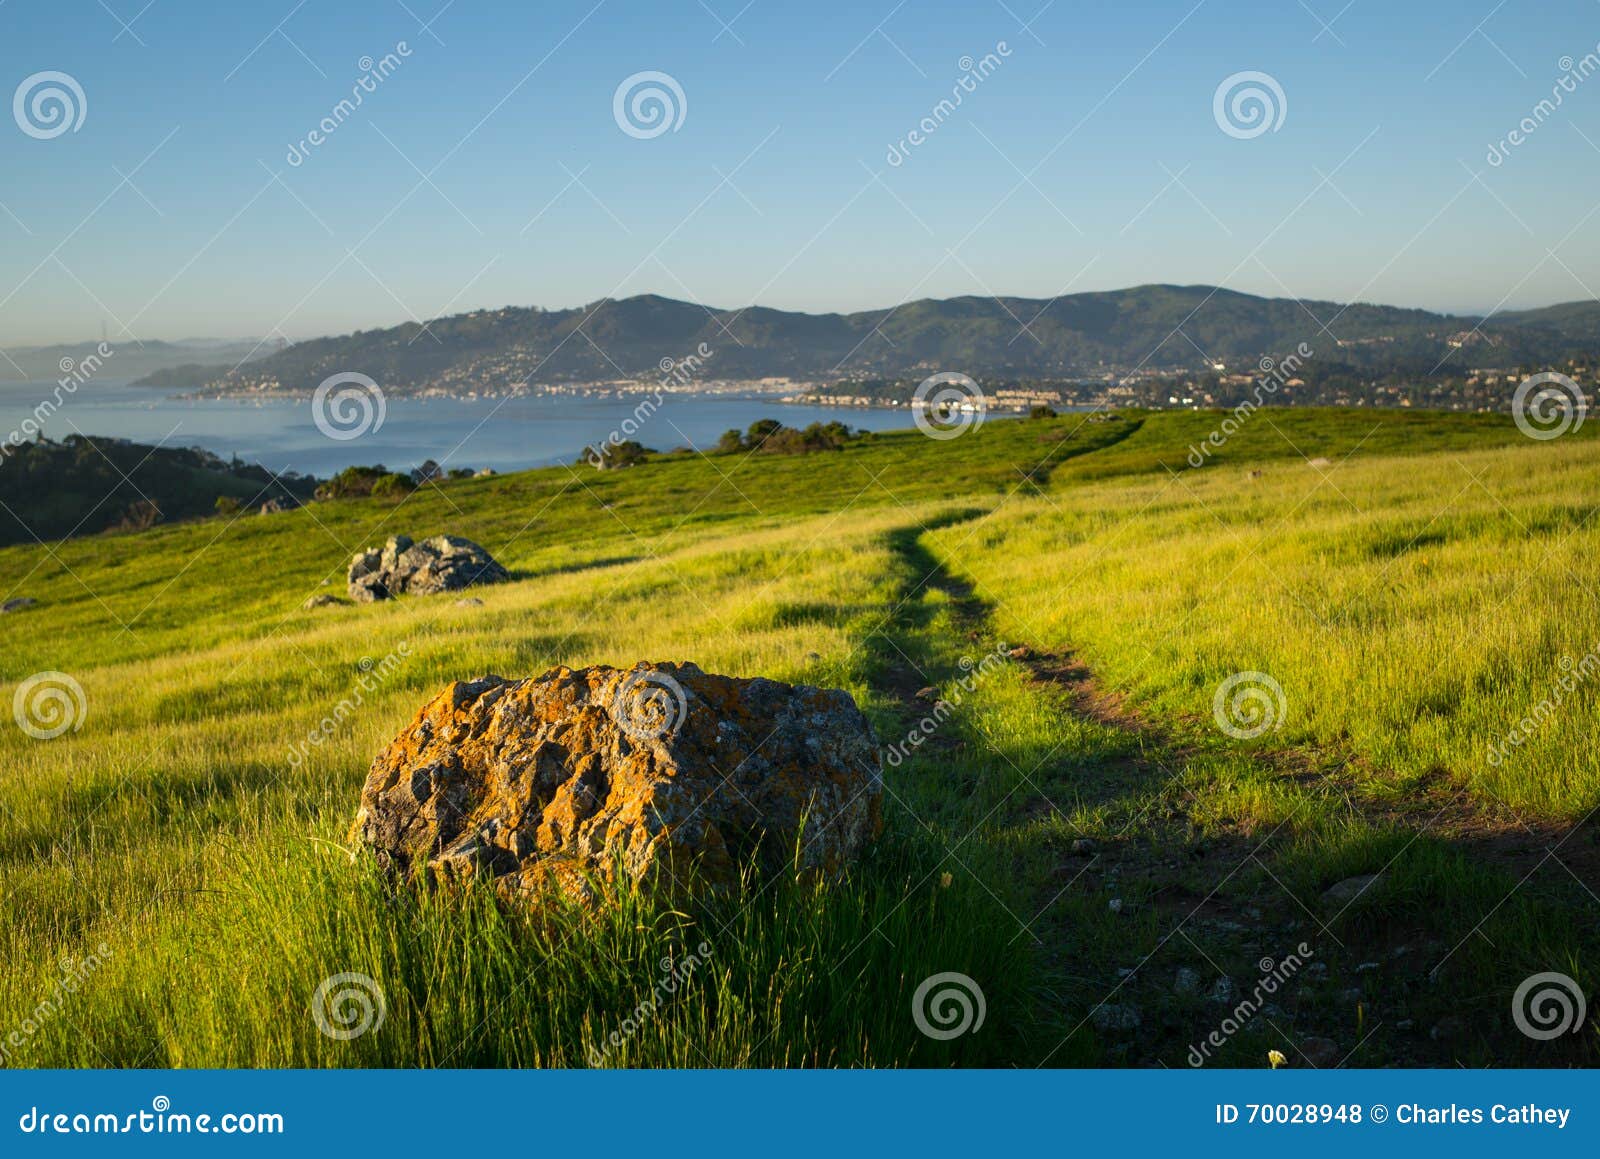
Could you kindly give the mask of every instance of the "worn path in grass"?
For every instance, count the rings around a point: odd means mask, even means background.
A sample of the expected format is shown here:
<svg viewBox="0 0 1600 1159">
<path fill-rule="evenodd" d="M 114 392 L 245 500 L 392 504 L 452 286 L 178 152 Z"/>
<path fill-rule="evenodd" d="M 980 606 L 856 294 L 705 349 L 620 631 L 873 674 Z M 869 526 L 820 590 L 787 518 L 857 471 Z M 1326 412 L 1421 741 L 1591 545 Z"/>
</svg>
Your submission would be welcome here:
<svg viewBox="0 0 1600 1159">
<path fill-rule="evenodd" d="M 1393 791 L 1393 781 L 1346 754 L 1267 744 L 1239 745 L 1199 721 L 1155 722 L 1122 695 L 1105 691 L 1074 652 L 997 639 L 990 605 L 924 541 L 924 534 L 980 523 L 989 513 L 969 511 L 891 533 L 886 540 L 915 578 L 909 596 L 873 640 L 880 665 L 872 682 L 899 706 L 906 737 L 927 733 L 909 767 L 959 759 L 973 743 L 1006 752 L 1005 705 L 995 712 L 962 683 L 983 657 L 1001 656 L 1019 683 L 1018 699 L 1051 719 L 1008 777 L 1013 790 L 979 823 L 1018 847 L 1013 869 L 1025 880 L 1026 911 L 996 905 L 996 917 L 1035 945 L 1039 980 L 1029 1058 L 1047 1066 L 1093 1061 L 1193 1065 L 1197 1043 L 1206 1064 L 1259 1065 L 1274 1048 L 1300 1066 L 1595 1061 L 1594 1044 L 1580 1035 L 1551 1049 L 1520 1036 L 1481 971 L 1499 936 L 1523 937 L 1522 926 L 1554 921 L 1554 941 L 1571 954 L 1594 943 L 1579 927 L 1593 849 L 1570 829 L 1531 821 L 1440 776 Z M 1380 880 L 1358 895 L 1324 895 L 1330 886 L 1375 871 Z M 1469 1024 L 1457 1012 L 1474 1004 L 1487 1010 Z M 1429 893 L 1448 895 L 1449 905 L 1429 904 Z M 1204 1045 L 1221 1026 L 1222 1046 Z"/>
</svg>

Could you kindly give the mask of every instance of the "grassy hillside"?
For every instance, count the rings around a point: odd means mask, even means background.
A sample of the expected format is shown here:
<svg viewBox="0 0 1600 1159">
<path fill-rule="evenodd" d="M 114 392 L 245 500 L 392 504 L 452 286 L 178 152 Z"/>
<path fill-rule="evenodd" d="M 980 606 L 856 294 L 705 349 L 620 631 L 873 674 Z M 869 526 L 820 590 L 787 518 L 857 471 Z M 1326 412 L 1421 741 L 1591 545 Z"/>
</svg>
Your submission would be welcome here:
<svg viewBox="0 0 1600 1159">
<path fill-rule="evenodd" d="M 4 447 L 0 459 L 0 545 L 63 538 L 111 529 L 138 530 L 162 521 L 190 518 L 219 510 L 219 503 L 230 509 L 291 506 L 311 496 L 317 480 L 292 473 L 276 475 L 257 465 L 225 460 L 201 449 L 150 446 L 119 439 L 72 434 L 59 442 L 38 439 Z"/>
<path fill-rule="evenodd" d="M 45 669 L 70 673 L 86 696 L 81 728 L 47 741 L 0 729 L 0 1033 L 31 1025 L 0 1057 L 13 1066 L 587 1065 L 660 980 L 662 959 L 702 958 L 689 984 L 602 1060 L 607 1065 L 1183 1065 L 1270 967 L 1294 954 L 1304 967 L 1207 1057 L 1215 1065 L 1261 1065 L 1272 1048 L 1296 1065 L 1418 1063 L 1559 1065 L 1600 1061 L 1594 1030 L 1540 1043 L 1515 1030 L 1510 996 L 1528 974 L 1558 969 L 1595 988 L 1600 758 L 1586 742 L 1598 699 L 1584 659 L 1600 642 L 1593 601 L 1600 467 L 1588 430 L 1536 444 L 1499 417 L 1300 411 L 1259 413 L 1200 471 L 1185 459 L 1221 416 L 1175 413 L 992 423 L 946 443 L 896 432 L 830 454 L 674 459 L 612 473 L 558 468 L 423 489 L 400 502 L 359 500 L 0 552 L 0 596 L 32 595 L 40 604 L 5 620 L 4 692 Z M 687 911 L 627 893 L 601 913 L 510 914 L 481 896 L 446 900 L 388 887 L 342 847 L 369 761 L 447 680 L 644 658 L 849 689 L 889 746 L 929 711 L 913 694 L 931 685 L 954 707 L 932 742 L 886 770 L 886 837 L 845 880 L 825 886 L 768 878 Z M 356 551 L 395 533 L 464 535 L 482 542 L 515 576 L 470 607 L 446 597 L 301 611 Z M 309 1007 L 321 981 L 347 971 L 377 978 L 387 1001 L 383 1026 L 349 1042 L 320 1034 Z M 983 1029 L 945 1042 L 923 1035 L 910 1014 L 921 981 L 951 970 L 976 980 L 988 1005 Z M 1268 674 L 1283 690 L 1277 728 L 1238 740 L 1212 718 L 1218 684 L 1238 671 Z M 1352 905 L 1323 899 L 1329 885 L 1379 871 L 1383 879 Z M 321 744 L 304 743 L 341 699 L 358 706 Z M 41 1009 L 64 977 L 82 978 L 54 1011 Z"/>
</svg>

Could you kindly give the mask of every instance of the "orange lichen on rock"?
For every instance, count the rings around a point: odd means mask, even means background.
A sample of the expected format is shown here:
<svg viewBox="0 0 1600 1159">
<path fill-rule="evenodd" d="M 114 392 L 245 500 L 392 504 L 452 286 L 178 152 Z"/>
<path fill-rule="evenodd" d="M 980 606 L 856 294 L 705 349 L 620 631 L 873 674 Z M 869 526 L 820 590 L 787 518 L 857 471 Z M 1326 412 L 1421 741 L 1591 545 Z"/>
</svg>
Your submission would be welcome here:
<svg viewBox="0 0 1600 1159">
<path fill-rule="evenodd" d="M 572 896 L 588 898 L 593 881 L 671 879 L 666 884 L 731 885 L 746 862 L 835 873 L 853 860 L 881 829 L 882 781 L 876 737 L 852 698 L 842 691 L 707 674 L 690 663 L 552 670 L 537 678 L 510 681 L 494 676 L 453 684 L 428 704 L 371 767 L 355 825 L 356 835 L 388 866 L 407 873 L 426 869 L 444 877 L 490 877 L 506 896 L 540 895 L 552 885 Z"/>
</svg>

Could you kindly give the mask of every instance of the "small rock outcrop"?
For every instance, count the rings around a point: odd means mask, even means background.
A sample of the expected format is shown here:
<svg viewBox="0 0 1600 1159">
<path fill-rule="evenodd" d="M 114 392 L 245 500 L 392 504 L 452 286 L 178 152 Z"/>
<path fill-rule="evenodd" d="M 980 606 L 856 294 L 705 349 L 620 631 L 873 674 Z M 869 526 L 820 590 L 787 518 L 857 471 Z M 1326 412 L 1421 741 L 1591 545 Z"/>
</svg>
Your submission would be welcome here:
<svg viewBox="0 0 1600 1159">
<path fill-rule="evenodd" d="M 1297 1051 L 1310 1066 L 1319 1069 L 1334 1068 L 1341 1064 L 1343 1053 L 1337 1043 L 1330 1039 L 1319 1037 L 1309 1037 L 1301 1041 L 1297 1046 Z"/>
<path fill-rule="evenodd" d="M 302 605 L 302 610 L 315 610 L 326 607 L 346 605 L 347 601 L 341 599 L 328 593 L 317 593 L 307 599 Z"/>
<path fill-rule="evenodd" d="M 480 545 L 464 538 L 442 535 L 417 542 L 403 535 L 390 538 L 382 549 L 369 549 L 353 557 L 347 575 L 349 596 L 357 602 L 372 602 L 407 594 L 425 595 L 458 590 L 477 584 L 498 583 L 510 579 L 507 571 Z"/>
<path fill-rule="evenodd" d="M 1342 909 L 1351 905 L 1368 894 L 1382 880 L 1379 874 L 1367 874 L 1344 879 L 1325 890 L 1322 897 L 1324 904 Z"/>
<path fill-rule="evenodd" d="M 794 864 L 832 874 L 855 859 L 882 828 L 882 778 L 877 740 L 867 720 L 847 692 L 705 673 L 693 664 L 640 664 L 631 669 L 558 667 L 536 678 L 513 681 L 494 676 L 454 684 L 431 701 L 373 764 L 363 791 L 354 834 L 392 870 L 487 878 L 507 897 L 534 896 L 552 887 L 580 900 L 593 900 L 593 883 L 625 878 L 671 886 L 730 886 L 752 860 L 769 870 Z"/>
</svg>

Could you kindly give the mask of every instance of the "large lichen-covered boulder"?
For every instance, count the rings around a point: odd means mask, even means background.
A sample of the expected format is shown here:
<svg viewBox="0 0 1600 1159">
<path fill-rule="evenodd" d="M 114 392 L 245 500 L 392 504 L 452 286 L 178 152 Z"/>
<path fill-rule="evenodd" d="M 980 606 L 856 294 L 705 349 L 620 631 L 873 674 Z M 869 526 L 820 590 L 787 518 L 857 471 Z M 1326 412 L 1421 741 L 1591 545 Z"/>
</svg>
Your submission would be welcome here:
<svg viewBox="0 0 1600 1159">
<path fill-rule="evenodd" d="M 440 535 L 416 543 L 404 534 L 389 539 L 382 549 L 372 548 L 353 556 L 347 575 L 349 596 L 358 602 L 372 602 L 404 594 L 424 595 L 457 590 L 478 584 L 498 583 L 509 579 L 509 574 L 481 545 L 460 537 Z"/>
<path fill-rule="evenodd" d="M 833 874 L 853 860 L 882 828 L 882 780 L 877 737 L 851 697 L 843 691 L 708 674 L 690 663 L 552 670 L 536 678 L 513 681 L 494 676 L 454 684 L 437 696 L 374 762 L 363 791 L 354 834 L 392 870 L 455 877 L 487 877 L 507 896 L 540 895 L 551 886 L 587 901 L 595 884 L 623 878 L 675 887 L 732 885 L 745 865 L 800 867 Z"/>
</svg>

